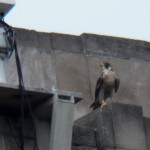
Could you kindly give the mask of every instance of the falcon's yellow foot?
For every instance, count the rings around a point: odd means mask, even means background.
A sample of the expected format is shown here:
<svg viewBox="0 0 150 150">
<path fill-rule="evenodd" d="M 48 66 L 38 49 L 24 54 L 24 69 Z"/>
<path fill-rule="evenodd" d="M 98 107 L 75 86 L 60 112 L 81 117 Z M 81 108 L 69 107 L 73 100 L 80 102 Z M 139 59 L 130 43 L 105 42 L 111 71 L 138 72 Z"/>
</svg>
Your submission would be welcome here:
<svg viewBox="0 0 150 150">
<path fill-rule="evenodd" d="M 102 101 L 101 104 L 100 108 L 101 108 L 102 111 L 103 107 L 107 107 L 107 103 L 104 101 Z"/>
</svg>

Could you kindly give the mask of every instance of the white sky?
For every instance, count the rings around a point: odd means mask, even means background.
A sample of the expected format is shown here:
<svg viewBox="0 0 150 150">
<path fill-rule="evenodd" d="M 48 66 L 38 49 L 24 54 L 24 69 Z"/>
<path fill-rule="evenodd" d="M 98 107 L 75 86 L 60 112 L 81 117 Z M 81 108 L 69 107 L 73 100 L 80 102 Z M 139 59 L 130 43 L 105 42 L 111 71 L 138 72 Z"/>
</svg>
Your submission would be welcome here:
<svg viewBox="0 0 150 150">
<path fill-rule="evenodd" d="M 68 34 L 72 34 L 79 35 L 83 33 L 90 33 L 107 35 L 124 37 L 143 40 L 150 41 L 150 0 L 16 0 L 16 5 L 5 18 L 6 22 L 15 27 L 30 29 L 45 32 L 54 32 Z"/>
</svg>

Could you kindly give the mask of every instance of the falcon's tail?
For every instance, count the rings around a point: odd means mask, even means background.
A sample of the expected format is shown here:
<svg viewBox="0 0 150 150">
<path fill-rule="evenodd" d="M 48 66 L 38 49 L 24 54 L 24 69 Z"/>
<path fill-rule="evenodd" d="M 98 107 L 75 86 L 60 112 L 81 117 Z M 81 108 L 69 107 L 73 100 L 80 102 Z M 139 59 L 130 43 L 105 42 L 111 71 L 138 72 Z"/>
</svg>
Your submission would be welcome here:
<svg viewBox="0 0 150 150">
<path fill-rule="evenodd" d="M 90 106 L 89 108 L 93 108 L 93 110 L 94 110 L 100 107 L 100 102 L 98 101 L 94 101 Z"/>
<path fill-rule="evenodd" d="M 93 102 L 90 106 L 89 108 L 92 108 L 94 106 L 95 102 Z"/>
</svg>

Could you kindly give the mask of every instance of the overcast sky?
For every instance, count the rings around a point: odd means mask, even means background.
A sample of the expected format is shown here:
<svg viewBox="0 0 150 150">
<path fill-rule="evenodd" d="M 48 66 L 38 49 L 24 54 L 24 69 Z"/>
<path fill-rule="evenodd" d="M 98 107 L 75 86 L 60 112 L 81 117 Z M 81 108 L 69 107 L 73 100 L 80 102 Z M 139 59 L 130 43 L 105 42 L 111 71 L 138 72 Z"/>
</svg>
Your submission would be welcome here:
<svg viewBox="0 0 150 150">
<path fill-rule="evenodd" d="M 37 31 L 48 32 L 54 32 L 68 34 L 72 34 L 79 35 L 83 33 L 90 33 L 107 35 L 124 37 L 129 38 L 150 41 L 150 0 L 16 0 L 16 5 L 6 17 L 5 20 L 12 26 L 21 28 L 32 29 Z"/>
</svg>

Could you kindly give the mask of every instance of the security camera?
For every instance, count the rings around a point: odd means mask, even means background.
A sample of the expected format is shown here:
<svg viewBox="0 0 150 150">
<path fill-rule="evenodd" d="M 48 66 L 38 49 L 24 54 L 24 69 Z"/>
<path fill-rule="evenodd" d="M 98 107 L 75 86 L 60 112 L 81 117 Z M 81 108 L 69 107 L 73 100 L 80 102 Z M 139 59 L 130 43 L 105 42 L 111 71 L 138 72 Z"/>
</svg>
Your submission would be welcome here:
<svg viewBox="0 0 150 150">
<path fill-rule="evenodd" d="M 4 18 L 7 13 L 14 7 L 15 3 L 15 1 L 13 0 L 0 0 L 0 59 L 4 59 L 12 52 L 14 43 L 14 34 L 12 29 L 6 22 L 5 24 Z"/>
<path fill-rule="evenodd" d="M 13 8 L 15 4 L 15 0 L 0 0 L 0 17 L 2 18 Z"/>
</svg>

